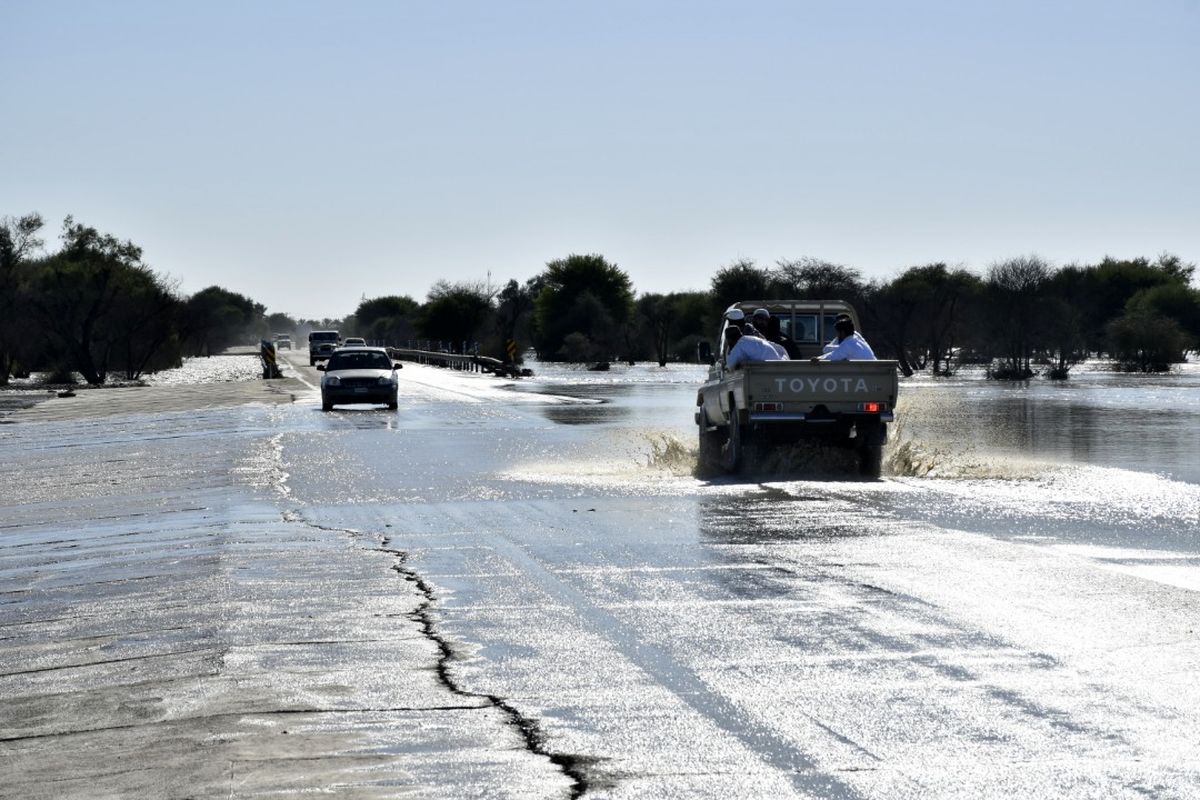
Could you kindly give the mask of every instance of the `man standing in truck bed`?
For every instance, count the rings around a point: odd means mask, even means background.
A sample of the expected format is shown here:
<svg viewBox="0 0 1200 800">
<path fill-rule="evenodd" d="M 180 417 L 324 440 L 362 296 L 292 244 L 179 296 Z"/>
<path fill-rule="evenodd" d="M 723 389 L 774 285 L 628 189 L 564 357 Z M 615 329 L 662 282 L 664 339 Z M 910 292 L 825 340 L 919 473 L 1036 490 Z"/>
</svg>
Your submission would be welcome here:
<svg viewBox="0 0 1200 800">
<path fill-rule="evenodd" d="M 856 360 L 876 360 L 875 354 L 863 337 L 856 332 L 854 324 L 849 316 L 839 316 L 834 326 L 837 333 L 836 344 L 820 356 L 816 356 L 810 359 L 814 362 L 823 361 Z"/>
</svg>

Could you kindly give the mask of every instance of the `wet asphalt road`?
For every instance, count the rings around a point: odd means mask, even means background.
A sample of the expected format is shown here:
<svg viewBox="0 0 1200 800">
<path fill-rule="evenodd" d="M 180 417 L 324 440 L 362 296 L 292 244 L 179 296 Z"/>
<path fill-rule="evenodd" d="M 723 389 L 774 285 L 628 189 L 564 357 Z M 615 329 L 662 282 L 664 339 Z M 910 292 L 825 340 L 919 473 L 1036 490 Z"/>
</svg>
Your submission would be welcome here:
<svg viewBox="0 0 1200 800">
<path fill-rule="evenodd" d="M 1200 655 L 1196 486 L 1077 469 L 939 482 L 901 475 L 879 482 L 772 475 L 716 480 L 696 479 L 685 411 L 678 426 L 621 413 L 619 399 L 605 406 L 508 394 L 483 379 L 406 368 L 399 413 L 355 407 L 325 414 L 301 385 L 294 402 L 123 424 L 124 435 L 68 425 L 73 450 L 95 459 L 78 474 L 95 476 L 113 442 L 143 441 L 147 426 L 163 434 L 108 468 L 128 477 L 67 496 L 53 476 L 66 462 L 48 451 L 22 456 L 23 474 L 46 473 L 45 501 L 9 495 L 0 570 L 5 582 L 3 695 L 29 708 L 3 712 L 5 759 L 25 787 L 76 770 L 47 752 L 108 752 L 136 753 L 163 796 L 243 796 L 313 787 L 362 796 L 829 797 L 1191 797 L 1200 795 Z M 142 694 L 114 675 L 95 680 L 74 667 L 96 648 L 129 648 L 161 653 L 168 642 L 212 657 L 204 665 L 153 673 Z M 111 617 L 114 604 L 127 615 L 151 612 L 143 634 L 106 642 L 80 606 Z M 123 719 L 141 707 L 145 741 L 80 730 L 79 719 Z M 281 710 L 303 724 L 303 738 L 279 733 Z M 31 658 L 54 668 L 57 678 L 16 668 Z M 85 796 L 80 776 L 57 796 Z M 335 726 L 323 718 L 329 708 L 343 709 Z M 221 758 L 196 759 L 186 743 Z M 195 598 L 221 609 L 217 623 Z M 164 462 L 188 467 L 160 475 Z"/>
</svg>

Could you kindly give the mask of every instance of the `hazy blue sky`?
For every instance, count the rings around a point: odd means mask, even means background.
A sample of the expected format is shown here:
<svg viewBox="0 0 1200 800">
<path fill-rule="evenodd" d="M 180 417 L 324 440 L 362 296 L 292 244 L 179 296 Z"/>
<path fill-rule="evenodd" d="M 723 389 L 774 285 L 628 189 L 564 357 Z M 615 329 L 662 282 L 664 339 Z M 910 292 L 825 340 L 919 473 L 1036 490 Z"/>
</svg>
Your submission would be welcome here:
<svg viewBox="0 0 1200 800">
<path fill-rule="evenodd" d="M 705 288 L 714 270 L 742 256 L 764 263 L 810 255 L 858 267 L 869 276 L 890 276 L 905 266 L 939 260 L 983 270 L 994 259 L 1035 252 L 1057 263 L 1169 252 L 1200 261 L 1200 2 L 649 2 L 60 2 L 0 0 L 0 215 L 41 211 L 55 236 L 65 214 L 144 246 L 147 261 L 191 292 L 215 283 L 297 316 L 342 316 L 364 296 L 407 293 L 421 300 L 435 280 L 527 279 L 549 260 L 574 252 L 600 252 L 627 271 L 640 292 Z"/>
</svg>

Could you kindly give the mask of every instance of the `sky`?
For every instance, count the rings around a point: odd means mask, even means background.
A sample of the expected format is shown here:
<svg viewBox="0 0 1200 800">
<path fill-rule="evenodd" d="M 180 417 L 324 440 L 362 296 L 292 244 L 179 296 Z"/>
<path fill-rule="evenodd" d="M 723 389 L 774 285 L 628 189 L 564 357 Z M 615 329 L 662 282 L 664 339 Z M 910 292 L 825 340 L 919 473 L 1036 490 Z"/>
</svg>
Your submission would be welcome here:
<svg viewBox="0 0 1200 800">
<path fill-rule="evenodd" d="M 65 215 L 142 246 L 146 262 L 189 294 L 215 283 L 298 318 L 339 318 L 365 298 L 402 293 L 423 301 L 434 282 L 523 282 L 570 253 L 600 253 L 626 271 L 638 293 L 705 289 L 717 269 L 746 257 L 764 266 L 807 255 L 860 269 L 867 278 L 889 278 L 905 267 L 940 261 L 982 272 L 995 260 L 1033 253 L 1060 265 L 1168 252 L 1200 262 L 1200 0 L 1148 2 L 881 2 L 631 1 L 221 2 L 0 0 L 0 216 L 41 212 L 52 248 Z"/>
</svg>

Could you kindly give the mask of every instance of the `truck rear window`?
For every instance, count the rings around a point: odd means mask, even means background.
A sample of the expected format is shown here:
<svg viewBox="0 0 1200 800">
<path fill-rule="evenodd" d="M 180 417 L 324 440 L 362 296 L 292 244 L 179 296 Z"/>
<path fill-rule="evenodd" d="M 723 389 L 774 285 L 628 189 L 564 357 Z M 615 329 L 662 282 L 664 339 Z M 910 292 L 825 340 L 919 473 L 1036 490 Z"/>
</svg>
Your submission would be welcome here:
<svg viewBox="0 0 1200 800">
<path fill-rule="evenodd" d="M 815 343 L 819 341 L 817 324 L 818 318 L 816 314 L 795 314 L 790 316 L 780 315 L 781 332 L 788 336 L 797 343 Z"/>
</svg>

